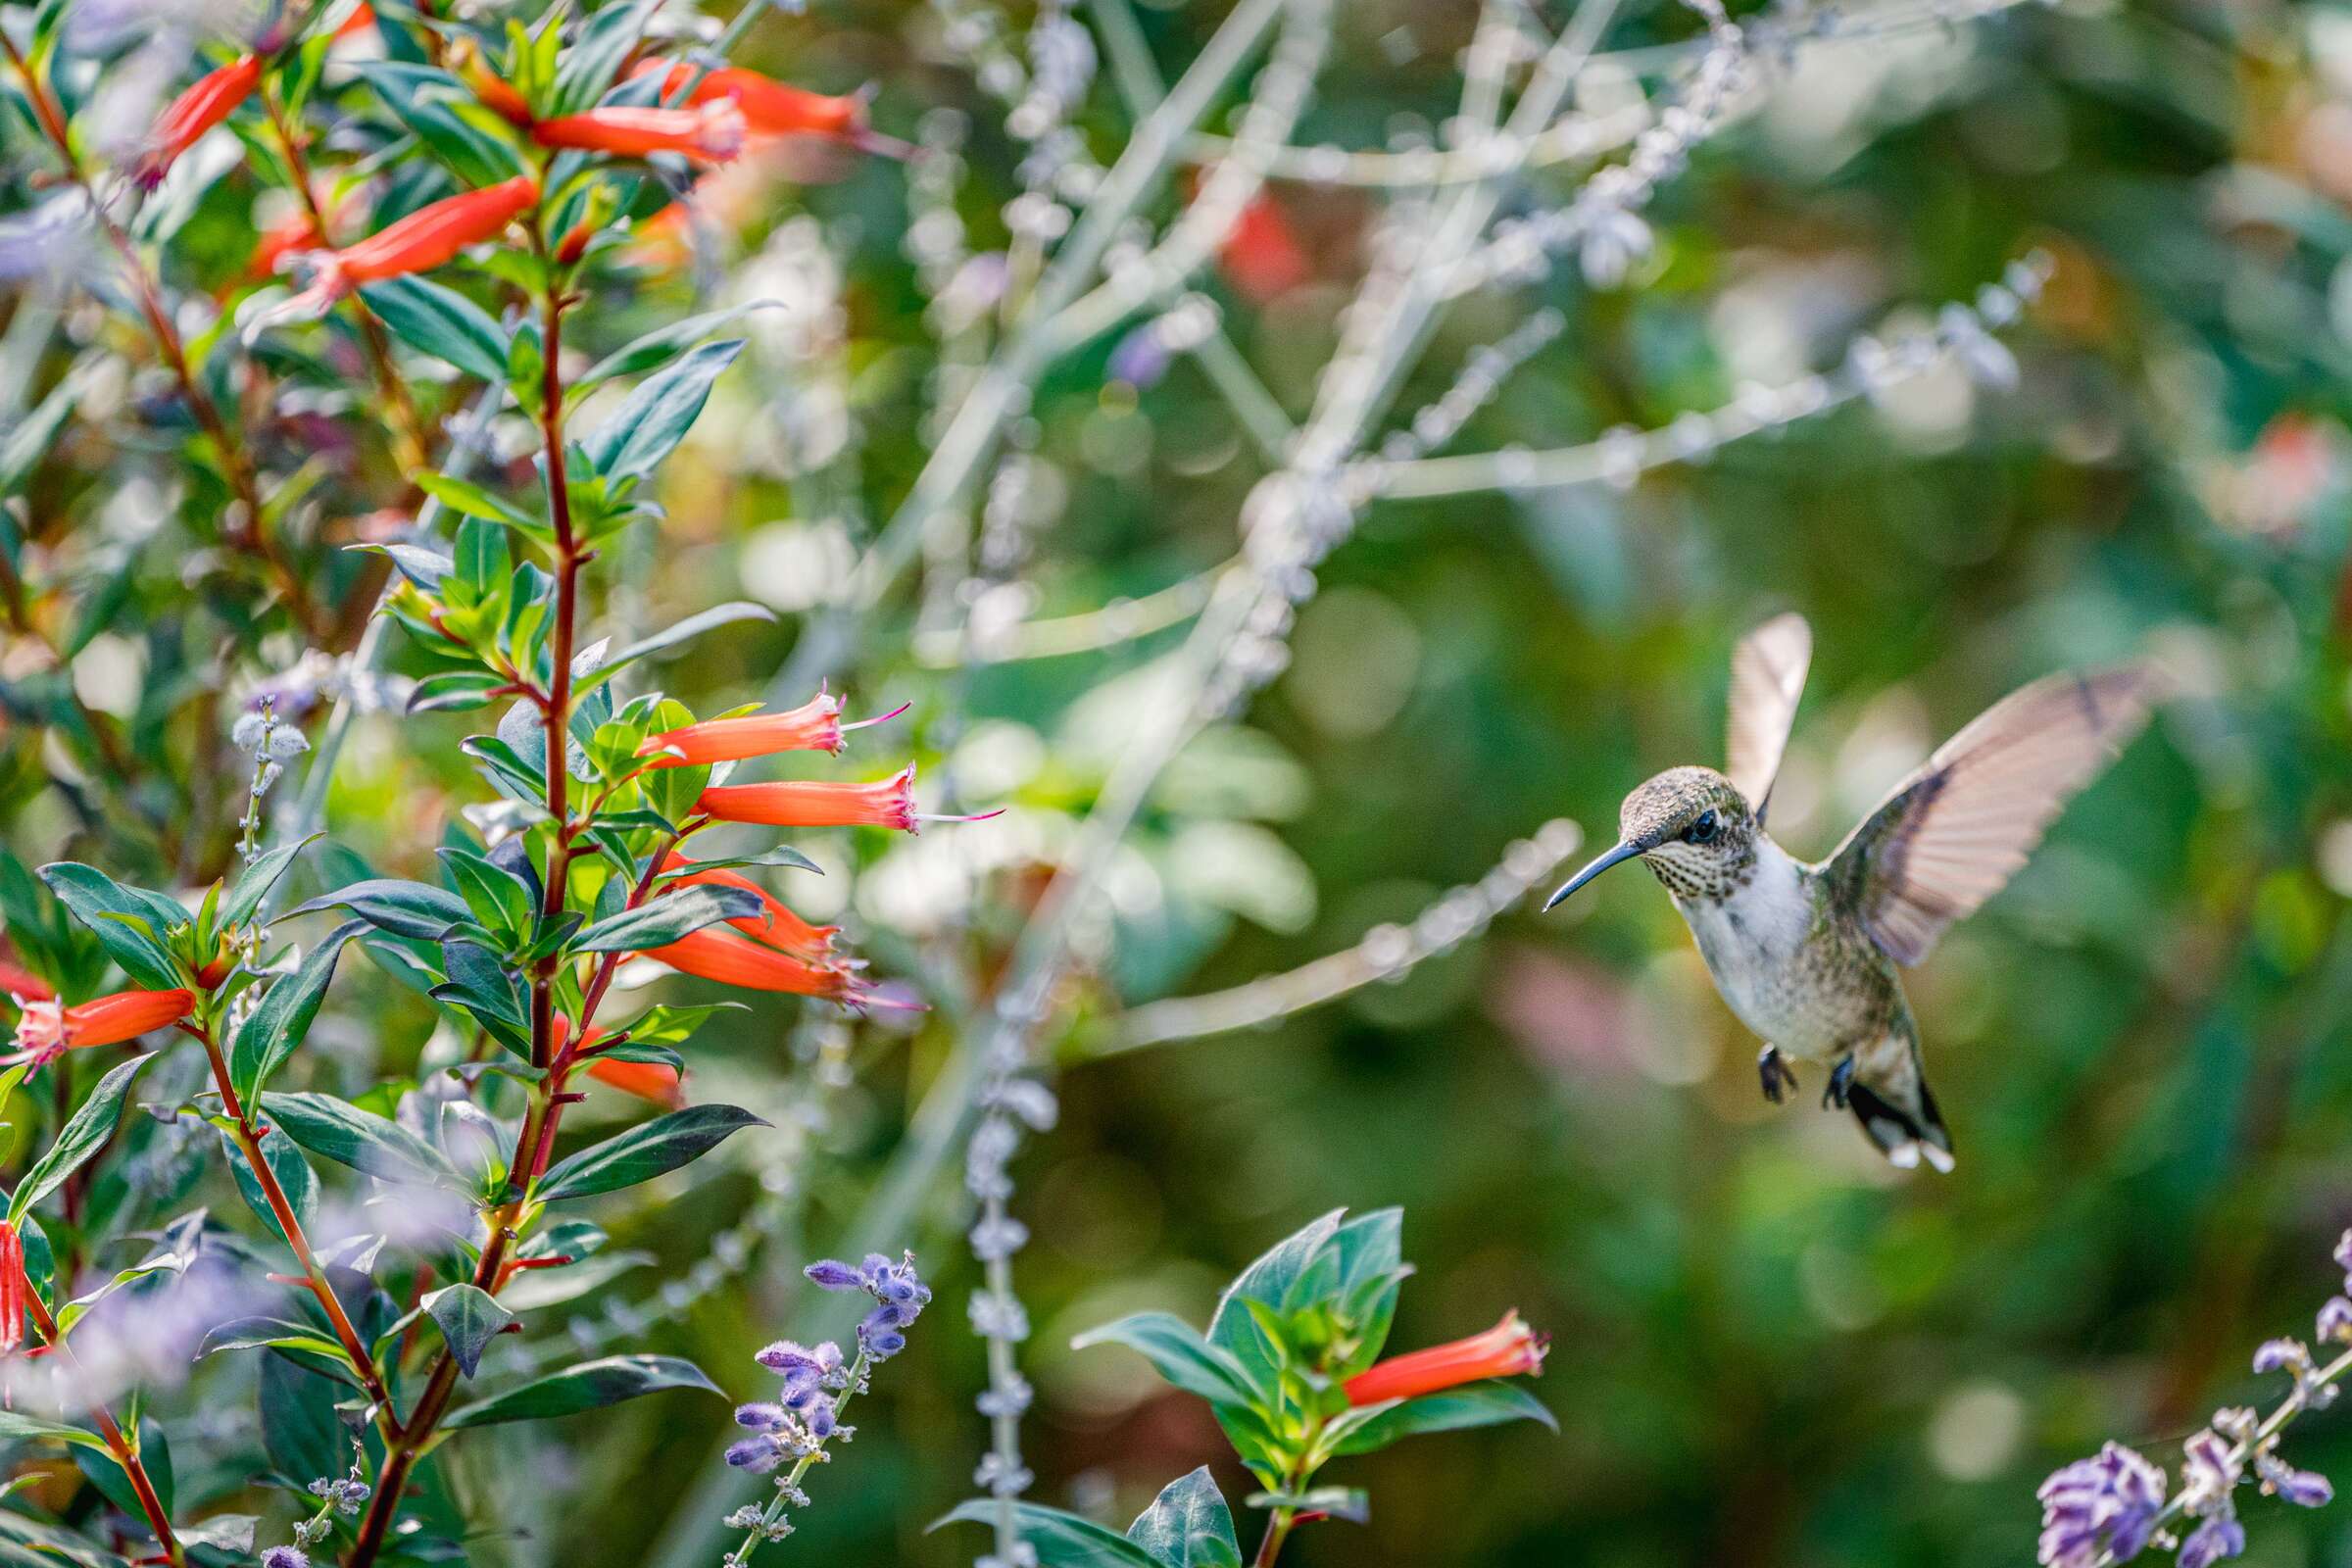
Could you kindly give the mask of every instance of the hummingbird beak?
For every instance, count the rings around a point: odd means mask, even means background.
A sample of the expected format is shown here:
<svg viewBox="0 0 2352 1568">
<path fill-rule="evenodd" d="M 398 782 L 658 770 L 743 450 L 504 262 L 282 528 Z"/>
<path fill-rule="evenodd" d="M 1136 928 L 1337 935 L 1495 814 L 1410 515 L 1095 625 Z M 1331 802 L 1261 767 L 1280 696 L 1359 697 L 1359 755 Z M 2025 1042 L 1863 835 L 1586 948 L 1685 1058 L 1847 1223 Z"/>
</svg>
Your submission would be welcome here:
<svg viewBox="0 0 2352 1568">
<path fill-rule="evenodd" d="M 1605 870 L 1627 859 L 1635 858 L 1642 853 L 1639 845 L 1629 842 L 1621 842 L 1581 869 L 1548 898 L 1543 908 L 1547 911 L 1562 902 L 1580 888 Z"/>
</svg>

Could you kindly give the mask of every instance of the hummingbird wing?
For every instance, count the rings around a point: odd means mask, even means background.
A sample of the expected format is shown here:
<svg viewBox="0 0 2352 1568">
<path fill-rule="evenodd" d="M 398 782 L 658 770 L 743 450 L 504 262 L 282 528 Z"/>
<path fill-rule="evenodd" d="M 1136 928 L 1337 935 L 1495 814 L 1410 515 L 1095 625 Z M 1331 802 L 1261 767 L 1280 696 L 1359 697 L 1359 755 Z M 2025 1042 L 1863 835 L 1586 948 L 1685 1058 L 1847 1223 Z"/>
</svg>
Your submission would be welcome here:
<svg viewBox="0 0 2352 1568">
<path fill-rule="evenodd" d="M 1728 710 L 1727 776 L 1752 806 L 1759 822 L 1763 819 L 1769 796 L 1783 758 L 1809 665 L 1812 636 L 1804 616 L 1790 612 L 1762 623 L 1739 643 L 1732 656 Z"/>
<path fill-rule="evenodd" d="M 2070 672 L 2044 678 L 2006 697 L 1942 746 L 1846 838 L 1826 870 L 1835 903 L 1854 911 L 1879 948 L 1898 963 L 1914 964 L 1925 956 L 1948 925 L 1979 908 L 2022 866 L 2065 803 L 2092 779 L 2142 725 L 2155 693 L 2154 673 L 2142 664 L 2086 673 Z"/>
</svg>

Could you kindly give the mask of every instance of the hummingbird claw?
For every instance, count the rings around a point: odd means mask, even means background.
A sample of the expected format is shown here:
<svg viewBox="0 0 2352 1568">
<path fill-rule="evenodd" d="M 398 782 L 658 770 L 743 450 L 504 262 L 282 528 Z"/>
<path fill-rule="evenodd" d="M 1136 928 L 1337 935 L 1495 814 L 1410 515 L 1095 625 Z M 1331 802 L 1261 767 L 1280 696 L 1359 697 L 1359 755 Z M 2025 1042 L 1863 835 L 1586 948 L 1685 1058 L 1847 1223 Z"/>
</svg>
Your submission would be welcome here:
<svg viewBox="0 0 2352 1568">
<path fill-rule="evenodd" d="M 1854 1059 L 1849 1055 L 1839 1060 L 1832 1070 L 1824 1092 L 1823 1108 L 1847 1108 L 1850 1089 L 1855 1072 Z"/>
<path fill-rule="evenodd" d="M 1766 1045 L 1759 1054 L 1757 1063 L 1763 1094 L 1767 1101 L 1776 1105 L 1783 1102 L 1786 1095 L 1794 1091 L 1798 1084 L 1797 1076 L 1775 1046 Z"/>
</svg>

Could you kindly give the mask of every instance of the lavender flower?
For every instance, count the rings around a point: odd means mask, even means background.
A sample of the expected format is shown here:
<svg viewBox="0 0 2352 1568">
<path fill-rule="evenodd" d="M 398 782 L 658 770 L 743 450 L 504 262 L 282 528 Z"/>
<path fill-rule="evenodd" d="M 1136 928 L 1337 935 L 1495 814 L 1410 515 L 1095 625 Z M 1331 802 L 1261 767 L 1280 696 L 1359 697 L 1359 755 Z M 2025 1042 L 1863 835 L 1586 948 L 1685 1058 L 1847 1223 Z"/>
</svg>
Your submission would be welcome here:
<svg viewBox="0 0 2352 1568">
<path fill-rule="evenodd" d="M 2233 1517 L 2217 1517 L 2205 1521 L 2182 1543 L 2178 1558 L 2179 1568 L 2209 1568 L 2212 1563 L 2241 1554 L 2246 1544 L 2243 1529 Z"/>
<path fill-rule="evenodd" d="M 914 1321 L 931 1298 L 931 1293 L 915 1273 L 911 1253 L 895 1262 L 884 1254 L 872 1253 L 857 1268 L 836 1260 L 825 1260 L 808 1266 L 805 1272 L 809 1281 L 831 1291 L 864 1290 L 877 1303 L 857 1328 L 861 1358 L 877 1363 L 893 1356 L 906 1347 L 904 1328 Z"/>
<path fill-rule="evenodd" d="M 2167 1483 L 2163 1472 L 2131 1448 L 2108 1442 L 2096 1456 L 2074 1462 L 2052 1475 L 2036 1494 L 2043 1505 L 2043 1523 L 2036 1559 L 2049 1568 L 2090 1568 L 2104 1552 L 2120 1563 L 2137 1555 L 2149 1542 L 2163 1507 Z"/>
<path fill-rule="evenodd" d="M 310 1559 L 304 1551 L 292 1545 L 274 1545 L 264 1550 L 260 1558 L 261 1568 L 310 1568 Z"/>
</svg>

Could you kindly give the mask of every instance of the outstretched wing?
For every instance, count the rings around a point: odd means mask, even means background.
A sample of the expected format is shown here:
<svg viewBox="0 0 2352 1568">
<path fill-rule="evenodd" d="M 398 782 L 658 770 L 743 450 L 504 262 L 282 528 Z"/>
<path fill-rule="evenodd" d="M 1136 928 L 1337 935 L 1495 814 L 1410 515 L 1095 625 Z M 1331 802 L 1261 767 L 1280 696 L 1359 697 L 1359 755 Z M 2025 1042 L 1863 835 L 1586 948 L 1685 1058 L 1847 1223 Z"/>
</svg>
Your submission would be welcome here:
<svg viewBox="0 0 2352 1568">
<path fill-rule="evenodd" d="M 1811 637 L 1807 621 L 1791 612 L 1762 623 L 1741 640 L 1732 655 L 1728 714 L 1727 776 L 1751 805 L 1760 822 L 1784 754 L 1810 662 Z"/>
<path fill-rule="evenodd" d="M 2155 690 L 2152 670 L 2134 665 L 2088 673 L 2063 673 L 2030 684 L 1994 706 L 1945 744 L 1849 835 L 1829 863 L 1833 891 L 1859 918 L 1880 949 L 1898 963 L 1914 964 L 1926 956 L 1948 925 L 1972 912 L 2001 888 L 2025 861 L 2064 804 L 2089 781 L 2143 724 Z"/>
</svg>

